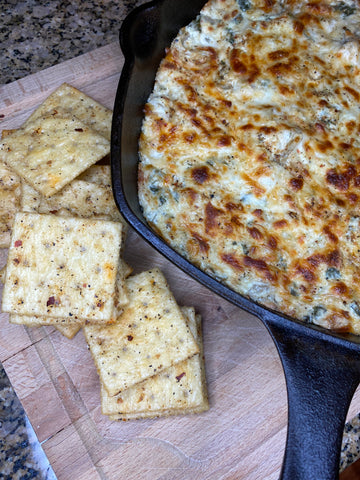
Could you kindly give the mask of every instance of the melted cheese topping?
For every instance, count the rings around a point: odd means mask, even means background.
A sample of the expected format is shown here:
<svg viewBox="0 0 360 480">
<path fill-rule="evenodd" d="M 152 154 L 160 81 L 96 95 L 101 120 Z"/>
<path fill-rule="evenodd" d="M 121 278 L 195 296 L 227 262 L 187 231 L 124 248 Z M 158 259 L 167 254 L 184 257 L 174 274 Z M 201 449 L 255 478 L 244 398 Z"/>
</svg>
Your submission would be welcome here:
<svg viewBox="0 0 360 480">
<path fill-rule="evenodd" d="M 360 142 L 360 80 L 359 55 L 360 9 L 351 1 L 334 1 L 210 0 L 192 23 L 180 31 L 161 63 L 153 91 L 147 103 L 140 142 L 139 197 L 146 219 L 175 249 L 203 270 L 241 294 L 288 315 L 332 329 L 360 333 L 360 228 Z"/>
</svg>

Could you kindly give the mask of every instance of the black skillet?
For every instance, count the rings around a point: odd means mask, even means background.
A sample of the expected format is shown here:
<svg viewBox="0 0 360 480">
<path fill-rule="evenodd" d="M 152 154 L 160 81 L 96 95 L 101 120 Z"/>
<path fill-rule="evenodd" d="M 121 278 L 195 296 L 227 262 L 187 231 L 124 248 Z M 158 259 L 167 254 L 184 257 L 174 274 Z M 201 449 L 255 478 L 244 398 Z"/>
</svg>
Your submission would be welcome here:
<svg viewBox="0 0 360 480">
<path fill-rule="evenodd" d="M 138 140 L 143 114 L 143 107 L 152 89 L 157 68 L 166 48 L 181 28 L 195 18 L 204 4 L 204 0 L 156 0 L 136 8 L 125 20 L 120 31 L 120 43 L 125 57 L 125 61 L 118 87 L 114 108 L 111 142 L 112 146 L 111 157 L 113 188 L 116 202 L 121 212 L 131 226 L 156 249 L 181 269 L 219 295 L 262 320 L 273 338 L 281 359 L 286 379 L 288 399 L 288 428 L 286 448 L 280 478 L 284 480 L 338 480 L 342 437 L 347 412 L 354 393 L 360 381 L 360 337 L 348 334 L 336 334 L 312 325 L 303 323 L 270 310 L 236 293 L 203 272 L 179 255 L 151 230 L 144 219 L 138 202 L 137 189 Z"/>
</svg>

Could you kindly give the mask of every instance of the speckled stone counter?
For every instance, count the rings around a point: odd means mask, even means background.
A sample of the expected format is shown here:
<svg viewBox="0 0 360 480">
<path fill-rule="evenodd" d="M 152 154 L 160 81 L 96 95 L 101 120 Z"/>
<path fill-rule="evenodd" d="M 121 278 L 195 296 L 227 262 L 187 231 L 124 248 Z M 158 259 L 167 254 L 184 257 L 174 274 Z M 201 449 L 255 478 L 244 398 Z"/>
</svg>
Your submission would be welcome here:
<svg viewBox="0 0 360 480">
<path fill-rule="evenodd" d="M 5 84 L 95 49 L 117 40 L 121 22 L 133 7 L 147 0 L 125 0 L 121 1 L 99 0 L 92 2 L 88 0 L 1 0 L 0 5 L 0 50 L 1 66 L 0 83 Z M 33 430 L 0 364 L 0 479 L 23 480 L 34 478 L 52 480 L 55 476 L 45 456 Z M 341 470 L 360 457 L 360 414 L 351 423 L 346 424 L 343 444 L 341 462 Z"/>
<path fill-rule="evenodd" d="M 0 478 L 6 480 L 44 479 L 49 480 L 56 480 L 55 475 L 42 449 L 18 399 L 2 367 L 0 370 L 0 466 Z"/>
<path fill-rule="evenodd" d="M 117 40 L 120 23 L 126 15 L 136 5 L 145 2 L 141 0 L 121 0 L 117 1 L 101 0 L 93 1 L 67 0 L 63 1 L 59 0 L 2 0 L 0 4 L 0 32 L 1 84 L 8 83 L 40 70 L 100 47 Z"/>
</svg>

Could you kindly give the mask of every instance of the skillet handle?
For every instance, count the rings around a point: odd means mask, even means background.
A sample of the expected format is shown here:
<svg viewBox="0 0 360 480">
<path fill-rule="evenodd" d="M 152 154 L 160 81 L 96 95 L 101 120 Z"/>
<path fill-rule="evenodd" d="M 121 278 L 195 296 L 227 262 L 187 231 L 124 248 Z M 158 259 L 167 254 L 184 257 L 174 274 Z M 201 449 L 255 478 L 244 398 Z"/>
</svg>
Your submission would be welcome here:
<svg viewBox="0 0 360 480">
<path fill-rule="evenodd" d="M 360 379 L 360 364 L 359 353 L 353 348 L 349 348 L 340 341 L 329 342 L 328 334 L 311 329 L 298 329 L 296 325 L 289 330 L 289 321 L 286 325 L 279 323 L 279 317 L 270 315 L 263 319 L 277 347 L 282 363 L 286 380 L 288 400 L 288 425 L 287 440 L 280 480 L 335 480 L 339 478 L 339 468 L 343 431 L 349 406 Z"/>
</svg>

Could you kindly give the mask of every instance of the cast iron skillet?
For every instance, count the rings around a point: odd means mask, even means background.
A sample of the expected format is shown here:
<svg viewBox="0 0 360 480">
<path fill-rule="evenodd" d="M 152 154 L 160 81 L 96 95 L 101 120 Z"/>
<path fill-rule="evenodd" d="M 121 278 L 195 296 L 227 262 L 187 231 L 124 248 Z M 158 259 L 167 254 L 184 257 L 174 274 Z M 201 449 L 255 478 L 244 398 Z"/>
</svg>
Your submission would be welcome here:
<svg viewBox="0 0 360 480">
<path fill-rule="evenodd" d="M 286 379 L 288 399 L 288 426 L 287 441 L 280 479 L 286 480 L 336 480 L 339 476 L 339 465 L 343 430 L 349 405 L 356 388 L 360 381 L 360 337 L 348 334 L 336 334 L 312 325 L 303 323 L 270 310 L 238 294 L 201 271 L 178 254 L 150 229 L 143 217 L 138 201 L 137 188 L 138 139 L 143 115 L 143 107 L 152 89 L 157 68 L 166 48 L 182 26 L 188 24 L 198 13 L 204 4 L 205 0 L 155 0 L 134 10 L 125 20 L 120 31 L 120 42 L 125 58 L 125 62 L 119 82 L 114 108 L 111 145 L 111 159 L 114 196 L 119 209 L 130 225 L 147 241 L 166 257 L 185 272 L 219 295 L 262 320 L 273 338 L 281 359 Z"/>
</svg>

